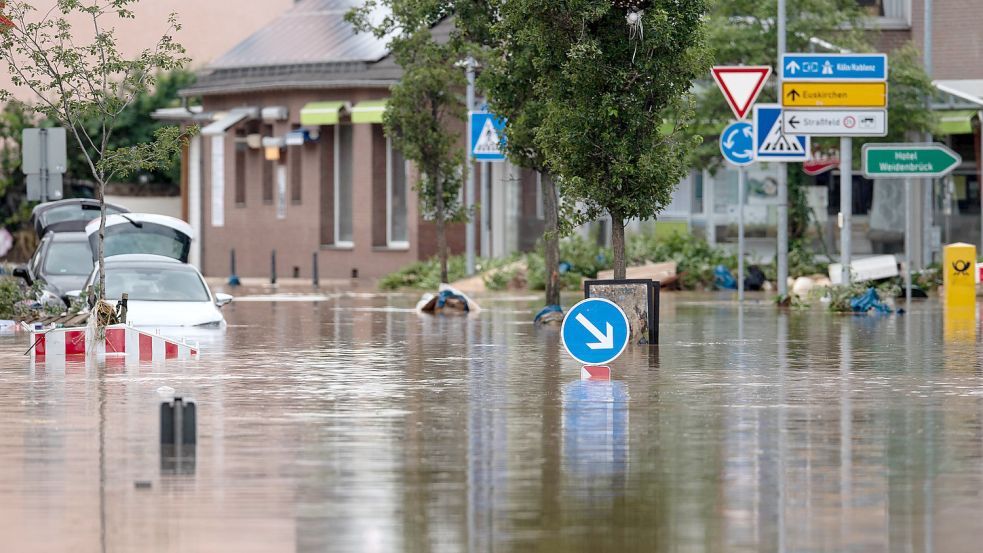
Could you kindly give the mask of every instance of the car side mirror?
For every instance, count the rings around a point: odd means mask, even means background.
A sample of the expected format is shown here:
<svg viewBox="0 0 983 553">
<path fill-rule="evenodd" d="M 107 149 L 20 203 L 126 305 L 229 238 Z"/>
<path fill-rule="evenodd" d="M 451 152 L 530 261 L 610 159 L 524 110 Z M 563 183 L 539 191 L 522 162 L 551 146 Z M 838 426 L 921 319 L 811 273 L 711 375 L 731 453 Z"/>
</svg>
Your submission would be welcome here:
<svg viewBox="0 0 983 553">
<path fill-rule="evenodd" d="M 231 295 L 223 293 L 215 293 L 215 302 L 218 307 L 222 307 L 232 302 L 234 298 Z"/>
<path fill-rule="evenodd" d="M 19 266 L 14 268 L 12 273 L 14 277 L 21 278 L 25 280 L 29 285 L 32 284 L 32 280 L 25 266 Z"/>
</svg>

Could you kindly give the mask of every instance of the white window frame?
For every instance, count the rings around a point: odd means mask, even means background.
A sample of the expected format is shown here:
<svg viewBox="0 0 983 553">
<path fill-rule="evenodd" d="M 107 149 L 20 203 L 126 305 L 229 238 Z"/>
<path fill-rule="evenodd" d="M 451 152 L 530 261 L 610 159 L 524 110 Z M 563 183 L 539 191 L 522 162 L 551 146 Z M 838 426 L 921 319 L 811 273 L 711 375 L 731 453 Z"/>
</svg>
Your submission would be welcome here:
<svg viewBox="0 0 983 553">
<path fill-rule="evenodd" d="M 393 233 L 393 205 L 392 205 L 394 181 L 393 150 L 391 138 L 386 137 L 386 165 L 387 169 L 386 178 L 386 239 L 387 247 L 394 249 L 409 249 L 410 244 L 408 240 L 394 241 L 392 237 Z M 408 172 L 407 164 L 404 159 L 403 183 L 404 189 L 404 197 L 408 200 L 408 184 L 406 176 Z M 408 201 L 407 202 L 407 218 L 406 222 L 407 228 L 407 236 L 409 231 L 408 206 Z"/>
<path fill-rule="evenodd" d="M 341 124 L 340 122 L 334 126 L 334 198 L 334 242 L 333 246 L 340 248 L 354 248 L 354 241 L 343 241 L 339 239 L 340 235 L 340 219 L 341 215 L 340 196 L 341 159 L 340 158 L 340 132 Z M 352 194 L 354 194 L 354 181 L 352 184 Z"/>
</svg>

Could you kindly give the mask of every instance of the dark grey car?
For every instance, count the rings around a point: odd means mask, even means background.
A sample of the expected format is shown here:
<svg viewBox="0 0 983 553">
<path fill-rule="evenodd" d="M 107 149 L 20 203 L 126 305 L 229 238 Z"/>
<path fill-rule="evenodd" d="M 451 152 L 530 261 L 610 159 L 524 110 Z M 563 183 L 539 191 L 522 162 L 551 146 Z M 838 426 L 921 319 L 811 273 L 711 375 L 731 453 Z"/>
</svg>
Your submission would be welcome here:
<svg viewBox="0 0 983 553">
<path fill-rule="evenodd" d="M 44 236 L 28 264 L 15 270 L 14 274 L 25 279 L 29 285 L 41 279 L 46 283 L 44 289 L 50 299 L 56 297 L 68 304 L 66 294 L 71 291 L 81 289 L 93 267 L 92 257 L 88 240 L 85 232 L 48 232 Z"/>
</svg>

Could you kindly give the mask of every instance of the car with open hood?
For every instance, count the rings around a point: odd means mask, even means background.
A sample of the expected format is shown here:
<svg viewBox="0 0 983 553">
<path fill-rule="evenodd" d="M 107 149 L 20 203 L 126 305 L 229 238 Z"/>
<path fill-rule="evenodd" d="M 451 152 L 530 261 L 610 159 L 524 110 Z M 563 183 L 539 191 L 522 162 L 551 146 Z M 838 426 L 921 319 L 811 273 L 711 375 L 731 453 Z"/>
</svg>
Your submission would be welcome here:
<svg viewBox="0 0 983 553">
<path fill-rule="evenodd" d="M 142 213 L 121 213 L 108 216 L 105 227 L 104 254 L 106 258 L 113 256 L 129 254 L 148 254 L 168 257 L 184 263 L 188 262 L 192 242 L 194 238 L 194 231 L 189 224 L 179 219 L 163 215 Z M 95 220 L 88 223 L 85 229 L 91 248 L 93 262 L 98 260 L 99 221 Z"/>
<path fill-rule="evenodd" d="M 106 299 L 111 302 L 119 301 L 127 293 L 127 323 L 139 327 L 179 327 L 224 328 L 226 324 L 220 308 L 232 301 L 232 296 L 212 293 L 201 274 L 195 267 L 168 256 L 144 254 L 122 254 L 105 258 Z M 92 292 L 98 280 L 98 262 L 85 282 L 85 290 Z"/>
</svg>

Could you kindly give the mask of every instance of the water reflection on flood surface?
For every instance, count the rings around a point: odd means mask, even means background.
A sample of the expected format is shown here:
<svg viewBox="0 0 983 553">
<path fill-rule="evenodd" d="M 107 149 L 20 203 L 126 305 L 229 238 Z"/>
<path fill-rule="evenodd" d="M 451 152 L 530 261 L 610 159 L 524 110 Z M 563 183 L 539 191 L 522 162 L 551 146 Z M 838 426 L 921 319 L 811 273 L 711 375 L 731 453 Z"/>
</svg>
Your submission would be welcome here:
<svg viewBox="0 0 983 553">
<path fill-rule="evenodd" d="M 421 318 L 411 310 L 415 297 L 330 294 L 313 301 L 242 301 L 227 307 L 229 329 L 202 337 L 201 360 L 154 365 L 29 363 L 25 336 L 0 336 L 0 531 L 5 551 L 475 551 L 976 551 L 983 511 L 983 393 L 976 322 L 947 321 L 938 303 L 917 304 L 907 316 L 833 316 L 817 310 L 782 312 L 765 303 L 739 308 L 714 296 L 664 295 L 660 347 L 635 347 L 613 364 L 613 382 L 580 381 L 578 365 L 561 352 L 556 329 L 535 329 L 530 322 L 537 301 L 485 300 L 483 313 L 473 318 Z M 159 446 L 159 389 L 169 387 L 198 401 L 198 445 L 183 459 Z"/>
</svg>

